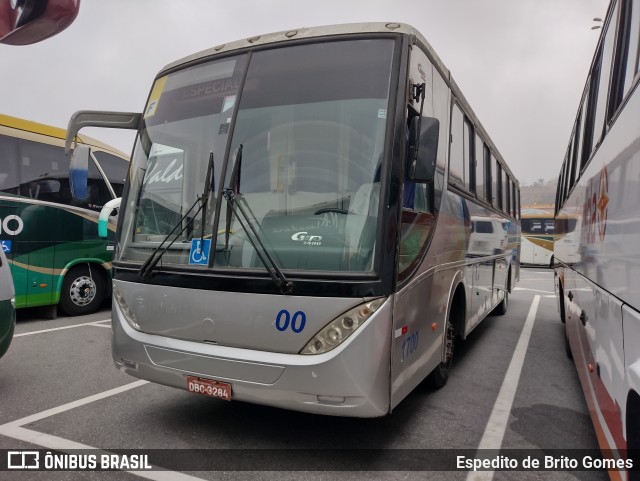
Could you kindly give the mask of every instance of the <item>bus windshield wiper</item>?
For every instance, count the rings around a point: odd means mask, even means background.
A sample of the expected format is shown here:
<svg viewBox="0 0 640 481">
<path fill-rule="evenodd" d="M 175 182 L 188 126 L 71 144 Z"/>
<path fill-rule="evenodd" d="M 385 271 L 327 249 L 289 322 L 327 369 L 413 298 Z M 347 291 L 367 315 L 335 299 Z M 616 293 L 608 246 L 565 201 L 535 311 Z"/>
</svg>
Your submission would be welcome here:
<svg viewBox="0 0 640 481">
<path fill-rule="evenodd" d="M 198 196 L 194 202 L 184 215 L 179 220 L 171 231 L 156 248 L 142 265 L 138 272 L 139 276 L 144 279 L 149 277 L 162 257 L 178 238 L 194 221 L 200 211 L 203 211 L 201 223 L 201 235 L 200 239 L 203 240 L 206 217 L 206 208 L 209 199 L 209 195 L 213 188 L 215 182 L 214 177 L 214 161 L 213 150 L 210 153 L 204 187 L 202 196 Z M 178 234 L 166 246 L 161 252 L 163 246 L 173 234 L 176 230 L 188 217 L 191 212 L 199 203 L 199 206 L 196 212 L 182 228 Z"/>
<path fill-rule="evenodd" d="M 241 144 L 238 149 L 234 166 L 229 182 L 229 186 L 223 190 L 223 196 L 227 200 L 227 204 L 240 223 L 241 226 L 245 232 L 248 240 L 255 250 L 258 257 L 272 279 L 282 294 L 290 294 L 293 290 L 293 283 L 286 278 L 262 241 L 258 233 L 254 227 L 245 209 L 238 200 L 240 194 L 240 176 L 243 146 Z M 228 208 L 226 222 L 226 239 L 225 244 L 228 249 L 228 235 L 231 225 L 231 216 Z"/>
</svg>

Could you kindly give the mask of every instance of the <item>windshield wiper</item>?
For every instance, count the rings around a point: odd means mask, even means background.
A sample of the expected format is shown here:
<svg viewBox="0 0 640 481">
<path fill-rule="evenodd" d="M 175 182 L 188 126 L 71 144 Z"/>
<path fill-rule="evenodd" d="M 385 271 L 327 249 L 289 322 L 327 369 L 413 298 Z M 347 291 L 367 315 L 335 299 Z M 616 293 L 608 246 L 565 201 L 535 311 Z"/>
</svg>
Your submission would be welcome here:
<svg viewBox="0 0 640 481">
<path fill-rule="evenodd" d="M 228 235 L 231 225 L 231 218 L 229 208 L 237 218 L 246 234 L 248 240 L 255 250 L 258 257 L 272 279 L 282 294 L 290 294 L 293 290 L 293 283 L 286 278 L 268 251 L 250 220 L 250 217 L 242 205 L 237 199 L 240 194 L 240 176 L 243 146 L 241 144 L 236 155 L 236 159 L 229 183 L 229 186 L 223 190 L 223 195 L 227 202 L 228 208 L 226 222 L 226 240 L 225 245 L 228 249 Z"/>
<path fill-rule="evenodd" d="M 139 276 L 144 279 L 149 277 L 162 257 L 173 244 L 194 221 L 200 211 L 203 211 L 201 223 L 202 223 L 200 240 L 203 240 L 206 217 L 206 208 L 209 197 L 209 193 L 213 190 L 214 180 L 214 161 L 213 150 L 210 153 L 204 188 L 202 196 L 198 196 L 194 202 L 184 215 L 179 220 L 171 231 L 154 250 L 141 267 L 138 272 Z M 167 245 L 160 253 L 163 246 L 176 230 L 188 217 L 191 212 L 199 203 L 199 208 L 186 224 L 182 228 L 178 234 Z"/>
</svg>

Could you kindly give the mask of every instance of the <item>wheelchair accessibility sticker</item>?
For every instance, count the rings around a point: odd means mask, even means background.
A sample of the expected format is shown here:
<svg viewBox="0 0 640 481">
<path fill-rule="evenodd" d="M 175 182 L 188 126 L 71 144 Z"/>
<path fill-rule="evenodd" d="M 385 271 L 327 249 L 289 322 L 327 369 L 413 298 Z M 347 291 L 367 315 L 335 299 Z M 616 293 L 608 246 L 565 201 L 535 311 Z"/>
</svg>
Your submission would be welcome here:
<svg viewBox="0 0 640 481">
<path fill-rule="evenodd" d="M 11 241 L 9 240 L 0 240 L 0 247 L 3 251 L 6 254 L 11 253 Z"/>
<path fill-rule="evenodd" d="M 211 239 L 192 239 L 191 244 L 189 262 L 190 265 L 208 265 L 208 260 L 211 242 Z"/>
</svg>

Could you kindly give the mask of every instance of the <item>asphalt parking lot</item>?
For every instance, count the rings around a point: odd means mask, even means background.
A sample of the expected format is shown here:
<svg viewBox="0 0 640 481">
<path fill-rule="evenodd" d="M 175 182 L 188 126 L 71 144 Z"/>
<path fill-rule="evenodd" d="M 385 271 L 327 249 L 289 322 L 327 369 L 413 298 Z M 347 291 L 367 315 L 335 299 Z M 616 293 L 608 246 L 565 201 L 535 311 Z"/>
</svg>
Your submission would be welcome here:
<svg viewBox="0 0 640 481">
<path fill-rule="evenodd" d="M 520 283 L 512 295 L 507 315 L 488 317 L 456 351 L 453 370 L 447 386 L 437 392 L 421 385 L 389 415 L 378 419 L 332 418 L 219 400 L 137 380 L 115 369 L 110 354 L 110 312 L 108 306 L 91 316 L 41 321 L 36 312 L 20 312 L 12 347 L 0 361 L 0 450 L 87 450 L 148 452 L 165 461 L 149 471 L 94 471 L 0 471 L 0 480 L 132 479 L 177 480 L 330 479 L 426 479 L 415 457 L 475 452 L 479 448 L 560 452 L 579 449 L 597 449 L 597 443 L 573 364 L 565 357 L 562 325 L 558 318 L 553 290 L 553 271 L 542 269 L 523 269 Z M 517 479 L 608 479 L 606 472 L 598 471 L 516 472 Z M 513 471 L 487 471 L 475 476 L 463 468 L 431 473 L 430 479 L 514 479 Z"/>
</svg>

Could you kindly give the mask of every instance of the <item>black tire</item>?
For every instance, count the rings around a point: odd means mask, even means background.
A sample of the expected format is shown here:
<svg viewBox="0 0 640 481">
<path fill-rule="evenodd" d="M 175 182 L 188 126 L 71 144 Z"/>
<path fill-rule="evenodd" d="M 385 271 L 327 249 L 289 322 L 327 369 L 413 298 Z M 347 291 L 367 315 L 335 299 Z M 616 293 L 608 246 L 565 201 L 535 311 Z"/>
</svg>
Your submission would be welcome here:
<svg viewBox="0 0 640 481">
<path fill-rule="evenodd" d="M 84 264 L 73 267 L 66 275 L 62 284 L 61 296 L 59 306 L 62 312 L 70 316 L 76 316 L 89 314 L 95 312 L 100 306 L 104 298 L 105 290 L 105 281 L 104 276 L 100 268 L 94 265 Z"/>
<path fill-rule="evenodd" d="M 569 338 L 568 339 L 567 327 L 565 323 L 564 335 L 565 339 L 565 352 L 568 358 L 572 360 L 573 358 Z"/>
<path fill-rule="evenodd" d="M 566 322 L 566 318 L 564 300 L 564 294 L 562 286 L 562 284 L 559 284 L 558 297 L 560 315 L 560 319 L 563 324 L 567 323 Z"/>
<path fill-rule="evenodd" d="M 429 375 L 426 380 L 427 385 L 432 388 L 439 389 L 446 385 L 449 377 L 449 373 L 452 365 L 455 336 L 455 330 L 449 319 L 447 323 L 446 334 L 447 337 L 445 341 L 445 361 L 440 363 Z"/>
<path fill-rule="evenodd" d="M 496 315 L 500 316 L 506 314 L 508 309 L 508 303 L 509 293 L 506 289 L 504 292 L 504 297 L 502 301 L 496 306 L 493 312 L 494 315 Z"/>
<path fill-rule="evenodd" d="M 640 481 L 640 424 L 637 413 L 640 408 L 640 398 L 636 392 L 631 391 L 627 400 L 626 419 L 627 443 L 627 455 L 633 462 L 633 468 L 627 470 L 628 478 L 629 481 Z"/>
</svg>

